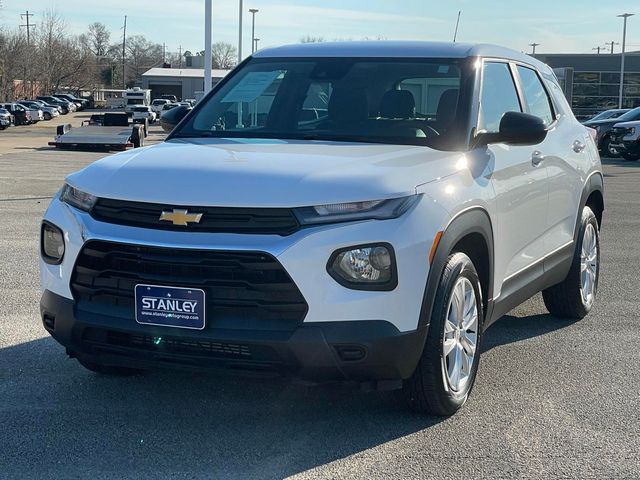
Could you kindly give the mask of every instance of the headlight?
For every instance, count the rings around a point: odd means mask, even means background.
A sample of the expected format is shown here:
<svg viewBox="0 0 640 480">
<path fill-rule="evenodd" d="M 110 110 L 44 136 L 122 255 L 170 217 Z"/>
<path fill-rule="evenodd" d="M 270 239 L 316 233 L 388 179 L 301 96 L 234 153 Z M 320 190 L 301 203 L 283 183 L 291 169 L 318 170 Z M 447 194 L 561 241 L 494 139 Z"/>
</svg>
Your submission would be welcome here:
<svg viewBox="0 0 640 480">
<path fill-rule="evenodd" d="M 81 210 L 89 212 L 97 201 L 97 197 L 77 189 L 66 183 L 61 190 L 60 199 L 64 202 Z"/>
<path fill-rule="evenodd" d="M 631 135 L 635 135 L 636 129 L 637 128 L 633 127 L 631 129 L 630 127 L 628 134 Z"/>
<path fill-rule="evenodd" d="M 48 222 L 44 221 L 41 227 L 41 254 L 43 259 L 46 263 L 56 265 L 61 263 L 64 256 L 65 248 L 63 233 L 58 227 Z"/>
<path fill-rule="evenodd" d="M 390 244 L 372 244 L 352 247 L 335 251 L 329 260 L 327 267 L 328 273 L 339 283 L 348 288 L 363 290 L 393 290 L 397 284 L 395 257 L 393 249 Z"/>
<path fill-rule="evenodd" d="M 415 204 L 419 199 L 421 195 L 412 195 L 410 196 L 392 199 L 320 205 L 309 207 L 296 208 L 294 211 L 299 222 L 303 225 L 329 223 L 371 219 L 390 219 L 399 217 Z"/>
</svg>

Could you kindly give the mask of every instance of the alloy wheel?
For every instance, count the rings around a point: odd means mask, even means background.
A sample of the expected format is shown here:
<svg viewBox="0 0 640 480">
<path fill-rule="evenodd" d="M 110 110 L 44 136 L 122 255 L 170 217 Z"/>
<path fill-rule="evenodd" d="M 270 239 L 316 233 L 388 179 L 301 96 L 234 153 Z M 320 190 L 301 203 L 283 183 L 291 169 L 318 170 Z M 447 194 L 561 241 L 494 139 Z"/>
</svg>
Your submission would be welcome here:
<svg viewBox="0 0 640 480">
<path fill-rule="evenodd" d="M 584 305 L 589 306 L 593 301 L 595 296 L 597 284 L 598 264 L 598 253 L 597 234 L 593 224 L 589 223 L 585 229 L 583 237 L 581 253 L 581 282 L 580 291 Z"/>
<path fill-rule="evenodd" d="M 451 390 L 458 392 L 463 391 L 471 376 L 472 369 L 477 356 L 478 322 L 478 302 L 473 284 L 465 277 L 460 277 L 454 285 L 447 310 L 447 316 L 445 320 L 443 339 L 443 372 L 446 382 Z"/>
</svg>

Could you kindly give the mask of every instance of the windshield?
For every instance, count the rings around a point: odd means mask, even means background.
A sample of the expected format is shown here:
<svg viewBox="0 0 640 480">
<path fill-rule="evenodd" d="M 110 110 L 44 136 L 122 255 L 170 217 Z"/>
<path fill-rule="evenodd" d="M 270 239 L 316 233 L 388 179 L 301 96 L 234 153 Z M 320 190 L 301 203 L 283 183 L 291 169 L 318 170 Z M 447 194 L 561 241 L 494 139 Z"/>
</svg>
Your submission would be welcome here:
<svg viewBox="0 0 640 480">
<path fill-rule="evenodd" d="M 453 144 L 468 122 L 458 120 L 467 117 L 460 112 L 458 97 L 462 83 L 460 60 L 440 59 L 364 59 L 342 58 L 296 59 L 253 59 L 214 93 L 199 104 L 194 115 L 171 137 L 219 137 L 242 138 L 306 139 L 426 145 L 445 148 Z"/>
<path fill-rule="evenodd" d="M 127 105 L 139 105 L 144 104 L 144 99 L 140 98 L 129 98 L 127 101 Z"/>
</svg>

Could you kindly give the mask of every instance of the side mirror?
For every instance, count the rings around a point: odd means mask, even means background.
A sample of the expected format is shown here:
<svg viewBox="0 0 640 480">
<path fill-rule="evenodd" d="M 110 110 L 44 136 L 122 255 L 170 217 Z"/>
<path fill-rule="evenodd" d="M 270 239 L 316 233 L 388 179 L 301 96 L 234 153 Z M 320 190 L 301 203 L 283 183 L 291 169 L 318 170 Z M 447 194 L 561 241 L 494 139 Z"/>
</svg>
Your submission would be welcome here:
<svg viewBox="0 0 640 480">
<path fill-rule="evenodd" d="M 476 137 L 476 145 L 487 145 L 493 143 L 504 143 L 510 145 L 535 145 L 540 143 L 546 138 L 547 130 L 543 120 L 539 117 L 525 113 L 519 112 L 506 112 L 501 119 L 498 133 L 479 133 Z"/>
<path fill-rule="evenodd" d="M 184 106 L 179 106 L 171 109 L 164 114 L 160 118 L 160 124 L 164 131 L 168 133 L 172 131 L 175 127 L 191 110 L 191 108 Z"/>
</svg>

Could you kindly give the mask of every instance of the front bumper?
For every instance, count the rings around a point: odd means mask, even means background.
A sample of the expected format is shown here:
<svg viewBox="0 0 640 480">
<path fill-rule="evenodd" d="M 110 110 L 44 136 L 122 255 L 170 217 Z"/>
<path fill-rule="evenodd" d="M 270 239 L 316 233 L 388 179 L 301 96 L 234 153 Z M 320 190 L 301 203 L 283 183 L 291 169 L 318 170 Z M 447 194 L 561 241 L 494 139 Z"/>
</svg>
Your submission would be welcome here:
<svg viewBox="0 0 640 480">
<path fill-rule="evenodd" d="M 106 365 L 147 368 L 166 367 L 239 370 L 268 373 L 277 373 L 312 381 L 335 381 L 378 382 L 380 388 L 387 382 L 398 387 L 398 382 L 411 376 L 421 355 L 427 330 L 423 328 L 409 332 L 401 332 L 389 322 L 378 320 L 304 323 L 291 331 L 234 330 L 208 327 L 199 332 L 137 324 L 134 319 L 109 315 L 108 310 L 98 313 L 79 310 L 74 301 L 46 290 L 43 294 L 40 306 L 44 328 L 74 357 L 90 357 Z"/>
</svg>

